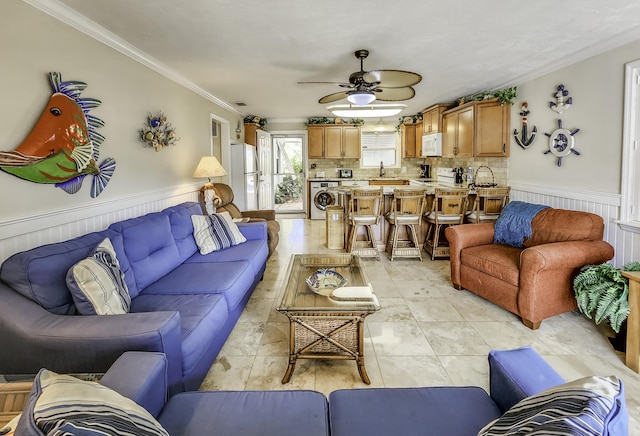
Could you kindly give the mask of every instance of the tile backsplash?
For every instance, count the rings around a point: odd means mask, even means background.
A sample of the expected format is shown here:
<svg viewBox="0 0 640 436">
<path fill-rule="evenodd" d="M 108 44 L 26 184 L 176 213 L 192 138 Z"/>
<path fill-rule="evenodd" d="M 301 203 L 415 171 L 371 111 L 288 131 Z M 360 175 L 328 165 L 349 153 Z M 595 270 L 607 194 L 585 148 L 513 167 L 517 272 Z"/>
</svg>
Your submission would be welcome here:
<svg viewBox="0 0 640 436">
<path fill-rule="evenodd" d="M 411 179 L 419 177 L 421 164 L 431 164 L 433 176 L 437 167 L 455 167 L 472 168 L 478 182 L 490 182 L 494 181 L 499 185 L 508 185 L 508 159 L 504 158 L 422 158 L 418 159 L 403 159 L 402 164 L 405 169 L 405 173 L 401 168 L 384 168 L 385 177 L 395 177 Z M 360 160 L 354 159 L 309 159 L 308 178 L 317 178 L 317 172 L 324 172 L 324 178 L 340 178 L 337 169 L 342 168 L 353 169 L 353 179 L 369 179 L 379 177 L 379 169 L 374 168 L 360 169 Z M 315 168 L 311 168 L 311 164 L 315 164 Z"/>
</svg>

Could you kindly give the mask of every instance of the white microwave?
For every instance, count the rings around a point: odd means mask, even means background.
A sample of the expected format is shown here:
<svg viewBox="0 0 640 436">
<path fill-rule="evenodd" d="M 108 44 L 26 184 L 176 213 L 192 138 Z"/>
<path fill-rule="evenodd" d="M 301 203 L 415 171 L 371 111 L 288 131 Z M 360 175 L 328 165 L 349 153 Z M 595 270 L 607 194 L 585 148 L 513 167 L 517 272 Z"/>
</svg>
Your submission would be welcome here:
<svg viewBox="0 0 640 436">
<path fill-rule="evenodd" d="M 442 133 L 430 133 L 432 134 L 422 135 L 422 156 L 442 156 Z"/>
</svg>

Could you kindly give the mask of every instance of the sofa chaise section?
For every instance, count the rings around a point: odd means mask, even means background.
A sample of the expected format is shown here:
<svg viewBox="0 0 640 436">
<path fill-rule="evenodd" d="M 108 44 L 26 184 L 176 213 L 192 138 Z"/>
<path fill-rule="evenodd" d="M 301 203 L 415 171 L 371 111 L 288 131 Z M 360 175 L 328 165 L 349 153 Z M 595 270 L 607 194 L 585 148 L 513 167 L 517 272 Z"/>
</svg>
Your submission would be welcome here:
<svg viewBox="0 0 640 436">
<path fill-rule="evenodd" d="M 252 292 L 264 273 L 268 251 L 265 223 L 240 224 L 239 228 L 248 241 L 205 256 L 200 255 L 194 239 L 191 215 L 201 214 L 200 205 L 191 202 L 113 224 L 106 230 L 89 234 L 67 241 L 35 248 L 15 255 L 5 261 L 0 272 L 0 344 L 5 352 L 0 358 L 0 373 L 13 374 L 35 373 L 43 366 L 62 373 L 103 372 L 124 352 L 131 350 L 164 352 L 169 363 L 168 375 L 172 392 L 198 388 L 241 313 Z M 129 314 L 77 316 L 73 300 L 66 284 L 66 273 L 74 264 L 83 259 L 107 236 L 112 242 L 132 300 Z"/>
</svg>

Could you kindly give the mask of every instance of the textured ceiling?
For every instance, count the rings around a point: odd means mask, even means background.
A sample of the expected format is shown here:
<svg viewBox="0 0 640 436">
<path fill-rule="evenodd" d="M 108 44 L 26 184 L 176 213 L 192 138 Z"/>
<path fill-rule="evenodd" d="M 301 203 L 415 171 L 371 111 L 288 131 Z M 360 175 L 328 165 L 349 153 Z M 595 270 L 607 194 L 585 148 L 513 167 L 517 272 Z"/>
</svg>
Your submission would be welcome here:
<svg viewBox="0 0 640 436">
<path fill-rule="evenodd" d="M 640 1 L 565 0 L 509 1 L 502 0 L 408 1 L 369 0 L 365 2 L 326 0 L 319 1 L 299 0 L 62 0 L 54 3 L 66 5 L 116 35 L 209 93 L 237 108 L 240 113 L 258 115 L 272 120 L 331 115 L 317 100 L 324 95 L 343 90 L 335 85 L 299 85 L 298 81 L 347 81 L 350 73 L 359 70 L 359 62 L 352 53 L 359 48 L 371 51 L 364 64 L 365 69 L 399 69 L 417 72 L 423 76 L 422 82 L 415 86 L 417 96 L 404 102 L 408 106 L 403 114 L 415 113 L 434 103 L 449 101 L 472 93 L 515 85 L 601 52 L 640 38 Z M 236 102 L 245 102 L 247 107 L 237 107 Z"/>
</svg>

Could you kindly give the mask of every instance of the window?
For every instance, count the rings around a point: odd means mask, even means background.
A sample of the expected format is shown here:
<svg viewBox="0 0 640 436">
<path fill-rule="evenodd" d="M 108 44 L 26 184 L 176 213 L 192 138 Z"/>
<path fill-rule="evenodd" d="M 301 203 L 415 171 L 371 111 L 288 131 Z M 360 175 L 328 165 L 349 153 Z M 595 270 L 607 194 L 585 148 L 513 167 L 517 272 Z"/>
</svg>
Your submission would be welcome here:
<svg viewBox="0 0 640 436">
<path fill-rule="evenodd" d="M 625 92 L 622 172 L 620 225 L 623 229 L 640 233 L 640 174 L 636 171 L 640 164 L 640 157 L 638 151 L 640 131 L 640 59 L 625 65 Z"/>
<path fill-rule="evenodd" d="M 398 145 L 398 136 L 396 132 L 380 131 L 362 131 L 361 142 L 362 151 L 361 156 L 361 168 L 379 168 L 382 161 L 385 167 L 399 167 L 400 159 L 399 160 L 400 152 Z"/>
</svg>

